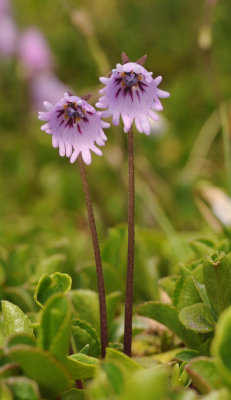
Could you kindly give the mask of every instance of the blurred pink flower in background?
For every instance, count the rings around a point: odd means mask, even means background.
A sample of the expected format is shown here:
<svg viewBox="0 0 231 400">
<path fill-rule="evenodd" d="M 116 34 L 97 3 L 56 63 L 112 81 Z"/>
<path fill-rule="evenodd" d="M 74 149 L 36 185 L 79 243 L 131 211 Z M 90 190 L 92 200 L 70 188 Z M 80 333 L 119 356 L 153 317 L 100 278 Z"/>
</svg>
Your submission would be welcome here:
<svg viewBox="0 0 231 400">
<path fill-rule="evenodd" d="M 14 54 L 16 50 L 17 40 L 18 35 L 17 28 L 12 18 L 7 16 L 2 17 L 4 18 L 0 18 L 0 57 L 8 57 Z"/>
<path fill-rule="evenodd" d="M 10 56 L 14 54 L 16 50 L 17 41 L 18 33 L 16 25 L 13 18 L 11 14 L 11 4 L 9 1 L 5 0 L 0 0 L 0 58 L 5 58 Z"/>
<path fill-rule="evenodd" d="M 8 0 L 0 0 L 0 20 L 3 17 L 11 15 L 12 8 L 11 6 L 11 2 Z"/>
<path fill-rule="evenodd" d="M 45 97 L 50 103 L 55 103 L 62 97 L 64 92 L 68 92 L 69 88 L 59 81 L 54 72 L 54 66 L 53 57 L 48 44 L 45 38 L 38 28 L 34 27 L 27 28 L 20 35 L 12 15 L 12 11 L 11 2 L 8 0 L 0 0 L 0 58 L 7 58 L 15 54 L 18 58 L 19 62 L 19 68 L 16 70 L 20 78 L 26 81 L 30 93 L 32 108 L 37 111 L 41 108 Z"/>
<path fill-rule="evenodd" d="M 21 34 L 18 47 L 18 55 L 21 68 L 20 69 L 21 75 L 28 83 L 32 103 L 32 107 L 35 111 L 42 107 L 44 99 L 51 103 L 56 103 L 63 95 L 63 93 L 70 89 L 60 82 L 53 71 L 54 67 L 53 57 L 48 44 L 42 33 L 35 27 L 30 27 Z"/>
<path fill-rule="evenodd" d="M 33 106 L 36 110 L 41 108 L 45 99 L 50 103 L 56 103 L 63 95 L 63 93 L 69 90 L 55 75 L 55 74 L 51 72 L 46 72 L 48 73 L 43 73 L 33 77 L 30 82 L 30 89 Z"/>
<path fill-rule="evenodd" d="M 18 55 L 23 68 L 25 74 L 32 76 L 42 71 L 52 70 L 53 64 L 53 58 L 49 48 L 44 37 L 40 31 L 36 27 L 32 27 L 25 30 L 21 35 L 19 44 L 18 49 Z"/>
</svg>

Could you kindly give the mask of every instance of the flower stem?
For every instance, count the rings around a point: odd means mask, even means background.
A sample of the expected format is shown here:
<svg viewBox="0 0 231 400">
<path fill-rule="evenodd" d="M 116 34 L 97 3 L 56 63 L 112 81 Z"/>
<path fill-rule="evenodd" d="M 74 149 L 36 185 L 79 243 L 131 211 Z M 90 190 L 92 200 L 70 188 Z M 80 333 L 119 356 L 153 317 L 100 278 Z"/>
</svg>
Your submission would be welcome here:
<svg viewBox="0 0 231 400">
<path fill-rule="evenodd" d="M 128 133 L 128 168 L 129 172 L 128 183 L 128 245 L 127 268 L 126 293 L 125 302 L 125 310 L 124 333 L 124 353 L 131 357 L 132 331 L 132 316 L 133 294 L 134 267 L 134 221 L 135 199 L 135 184 L 134 161 L 133 134 L 132 126 Z"/>
<path fill-rule="evenodd" d="M 79 167 L 80 171 L 87 209 L 90 228 L 95 258 L 97 278 L 98 285 L 99 299 L 100 318 L 101 340 L 101 352 L 102 358 L 105 358 L 106 350 L 108 343 L 107 324 L 107 320 L 106 303 L 104 282 L 100 250 L 98 238 L 95 221 L 91 199 L 84 165 L 81 155 L 79 155 L 78 160 Z"/>
</svg>

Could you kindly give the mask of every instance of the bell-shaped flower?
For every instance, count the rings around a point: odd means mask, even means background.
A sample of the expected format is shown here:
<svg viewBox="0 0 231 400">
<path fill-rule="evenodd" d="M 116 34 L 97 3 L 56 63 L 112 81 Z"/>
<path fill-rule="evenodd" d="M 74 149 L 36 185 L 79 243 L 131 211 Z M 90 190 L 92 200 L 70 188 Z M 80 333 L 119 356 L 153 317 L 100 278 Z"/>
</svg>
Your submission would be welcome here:
<svg viewBox="0 0 231 400">
<path fill-rule="evenodd" d="M 155 111 L 162 111 L 163 107 L 159 99 L 169 97 L 169 93 L 158 88 L 159 85 L 162 80 L 161 75 L 154 79 L 152 76 L 152 72 L 148 72 L 142 65 L 146 61 L 146 56 L 143 57 L 136 62 L 130 62 L 125 53 L 122 53 L 122 57 L 123 65 L 117 64 L 109 77 L 101 77 L 100 80 L 106 87 L 100 90 L 103 95 L 96 104 L 97 107 L 105 109 L 102 113 L 103 118 L 112 116 L 112 123 L 117 126 L 119 123 L 120 116 L 121 116 L 124 124 L 124 132 L 128 132 L 134 120 L 138 131 L 149 135 L 151 131 L 149 117 L 154 120 L 158 120 L 158 116 Z"/>
<path fill-rule="evenodd" d="M 74 96 L 66 92 L 63 97 L 54 105 L 44 101 L 44 105 L 47 110 L 46 112 L 39 112 L 39 119 L 47 122 L 40 128 L 45 132 L 52 135 L 52 144 L 54 148 L 59 148 L 59 152 L 60 156 L 65 156 L 69 157 L 71 163 L 75 162 L 80 153 L 81 153 L 84 162 L 87 164 L 91 164 L 91 150 L 98 155 L 102 155 L 101 151 L 96 145 L 103 147 L 107 138 L 102 128 L 107 128 L 111 125 L 101 119 L 101 113 L 95 110 L 96 109 L 86 101 L 89 97 L 88 96 L 82 97 Z"/>
</svg>

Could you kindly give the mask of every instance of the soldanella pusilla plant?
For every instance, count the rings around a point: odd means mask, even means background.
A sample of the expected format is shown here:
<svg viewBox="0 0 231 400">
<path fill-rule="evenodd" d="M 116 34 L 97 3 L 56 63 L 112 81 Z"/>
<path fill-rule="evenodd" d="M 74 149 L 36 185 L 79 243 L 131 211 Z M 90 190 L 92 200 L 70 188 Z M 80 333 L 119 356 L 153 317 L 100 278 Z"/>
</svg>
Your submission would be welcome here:
<svg viewBox="0 0 231 400">
<path fill-rule="evenodd" d="M 0 278 L 1 282 L 0 357 L 0 398 L 4 400 L 37 400 L 41 399 L 84 400 L 231 400 L 231 237 L 228 229 L 216 240 L 200 238 L 191 242 L 186 251 L 177 239 L 170 243 L 175 252 L 175 258 L 171 260 L 173 273 L 162 275 L 152 265 L 157 263 L 155 251 L 162 246 L 168 248 L 160 239 L 135 225 L 135 183 L 136 159 L 139 149 L 136 145 L 136 135 L 145 134 L 147 143 L 153 126 L 158 123 L 160 113 L 163 109 L 162 100 L 169 97 L 169 93 L 160 88 L 162 77 L 153 75 L 146 67 L 150 67 L 146 55 L 133 62 L 123 51 L 120 62 L 105 76 L 99 78 L 101 85 L 96 102 L 90 94 L 80 95 L 67 90 L 52 104 L 44 97 L 44 110 L 39 112 L 38 118 L 43 122 L 41 129 L 51 136 L 52 146 L 58 149 L 59 155 L 70 159 L 71 176 L 81 177 L 89 226 L 89 253 L 93 247 L 94 258 L 87 266 L 71 267 L 77 264 L 75 247 L 81 240 L 77 225 L 71 243 L 60 240 L 49 251 L 48 257 L 36 267 L 32 262 L 28 268 L 17 273 L 17 265 L 23 265 L 29 256 L 27 247 L 20 246 L 1 258 Z M 122 153 L 126 147 L 126 171 L 117 171 L 122 180 L 126 176 L 126 190 L 121 195 L 127 203 L 127 224 L 122 219 L 120 225 L 111 229 L 106 237 L 99 240 L 96 221 L 100 224 L 100 209 L 95 218 L 91 193 L 86 172 L 90 174 L 96 161 L 101 164 L 101 169 L 107 168 L 103 152 L 103 146 L 110 146 L 110 139 L 116 129 Z M 100 195 L 107 203 L 107 189 Z M 75 192 L 76 198 L 83 195 Z M 102 156 L 99 161 L 95 155 Z M 111 125 L 118 127 L 111 130 Z"/>
</svg>

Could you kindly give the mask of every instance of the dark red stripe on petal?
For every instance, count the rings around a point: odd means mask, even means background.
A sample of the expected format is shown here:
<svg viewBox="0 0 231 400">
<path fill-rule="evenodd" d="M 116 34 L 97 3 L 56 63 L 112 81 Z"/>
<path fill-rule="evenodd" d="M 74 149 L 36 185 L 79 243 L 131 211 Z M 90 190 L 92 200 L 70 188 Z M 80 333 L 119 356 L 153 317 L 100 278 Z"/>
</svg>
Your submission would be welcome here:
<svg viewBox="0 0 231 400">
<path fill-rule="evenodd" d="M 131 98 L 132 102 L 133 100 L 133 91 L 130 87 L 129 90 L 129 94 Z"/>
<path fill-rule="evenodd" d="M 140 102 L 140 95 L 138 90 L 136 90 L 136 94 Z"/>
<path fill-rule="evenodd" d="M 118 96 L 121 90 L 121 88 L 119 88 L 116 93 L 115 96 L 115 97 L 119 97 Z"/>
<path fill-rule="evenodd" d="M 80 124 L 77 124 L 77 128 L 80 134 L 82 134 L 82 131 L 79 125 Z"/>
<path fill-rule="evenodd" d="M 142 87 L 141 82 L 138 82 L 138 85 L 142 93 L 144 92 L 144 88 Z"/>
<path fill-rule="evenodd" d="M 126 97 L 126 95 L 127 95 L 130 88 L 128 87 L 127 86 L 124 90 L 124 97 Z"/>
<path fill-rule="evenodd" d="M 115 77 L 115 82 L 114 83 L 116 87 L 122 80 L 122 78 L 120 77 L 116 78 Z"/>
<path fill-rule="evenodd" d="M 143 88 L 143 85 L 145 87 L 149 86 L 147 84 L 141 81 L 139 81 L 139 86 L 140 84 Z"/>
<path fill-rule="evenodd" d="M 71 119 L 69 119 L 65 125 L 65 127 L 69 127 L 69 128 L 73 127 L 73 120 Z"/>
<path fill-rule="evenodd" d="M 58 110 L 56 111 L 58 119 L 61 115 L 63 115 L 65 111 L 65 110 L 61 109 L 63 110 Z"/>
</svg>

